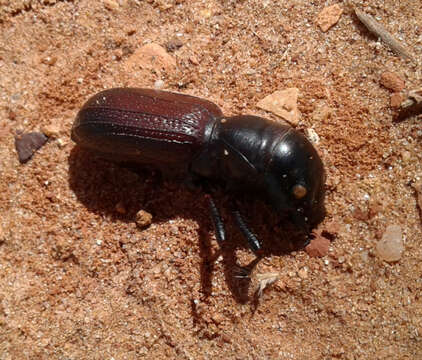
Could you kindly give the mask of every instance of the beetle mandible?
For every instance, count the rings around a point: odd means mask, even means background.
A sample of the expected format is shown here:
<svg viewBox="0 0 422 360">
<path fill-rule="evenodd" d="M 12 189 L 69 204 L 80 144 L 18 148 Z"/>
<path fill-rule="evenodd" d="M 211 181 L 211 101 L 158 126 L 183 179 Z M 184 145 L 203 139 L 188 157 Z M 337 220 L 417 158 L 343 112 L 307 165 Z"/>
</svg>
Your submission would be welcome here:
<svg viewBox="0 0 422 360">
<path fill-rule="evenodd" d="M 71 137 L 80 146 L 93 150 L 112 160 L 150 164 L 160 167 L 177 167 L 186 175 L 209 192 L 209 185 L 215 181 L 224 186 L 225 190 L 236 193 L 249 192 L 268 203 L 276 213 L 287 214 L 295 225 L 306 234 L 324 217 L 324 190 L 325 174 L 323 164 L 316 150 L 304 135 L 292 128 L 260 117 L 248 115 L 225 117 L 217 105 L 209 101 L 188 95 L 151 89 L 131 88 L 115 88 L 100 92 L 89 99 L 80 110 L 73 125 Z M 223 243 L 226 239 L 223 222 L 210 192 L 208 193 L 209 204 L 218 242 Z M 236 222 L 254 252 L 262 247 L 253 232 L 249 230 L 240 212 L 234 209 L 233 214 Z"/>
</svg>

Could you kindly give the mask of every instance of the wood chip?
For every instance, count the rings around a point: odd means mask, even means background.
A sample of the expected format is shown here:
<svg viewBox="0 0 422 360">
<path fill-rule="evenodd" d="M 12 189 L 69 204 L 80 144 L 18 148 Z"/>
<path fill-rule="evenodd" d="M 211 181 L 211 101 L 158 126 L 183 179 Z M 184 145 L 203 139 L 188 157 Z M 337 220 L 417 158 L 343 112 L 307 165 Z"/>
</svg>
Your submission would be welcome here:
<svg viewBox="0 0 422 360">
<path fill-rule="evenodd" d="M 391 34 L 385 27 L 374 19 L 371 15 L 367 14 L 356 8 L 355 7 L 355 12 L 358 18 L 365 26 L 368 30 L 387 44 L 395 53 L 416 63 L 415 59 L 407 49 L 395 38 Z"/>
<path fill-rule="evenodd" d="M 400 105 L 400 109 L 397 116 L 396 120 L 400 121 L 405 119 L 411 116 L 422 114 L 422 88 L 412 90 L 408 92 L 407 97 Z"/>
<path fill-rule="evenodd" d="M 264 289 L 277 281 L 280 277 L 280 273 L 276 272 L 272 272 L 268 273 L 256 274 L 256 277 L 258 281 L 258 285 L 256 290 L 256 294 L 258 298 L 261 297 Z"/>
</svg>

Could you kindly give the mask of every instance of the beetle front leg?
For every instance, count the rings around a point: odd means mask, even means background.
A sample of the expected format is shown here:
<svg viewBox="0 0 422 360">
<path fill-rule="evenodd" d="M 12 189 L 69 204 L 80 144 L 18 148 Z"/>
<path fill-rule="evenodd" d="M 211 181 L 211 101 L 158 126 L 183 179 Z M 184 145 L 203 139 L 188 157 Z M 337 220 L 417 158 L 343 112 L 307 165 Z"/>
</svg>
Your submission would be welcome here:
<svg viewBox="0 0 422 360">
<path fill-rule="evenodd" d="M 214 201 L 214 200 L 210 194 L 206 194 L 205 196 L 208 201 L 211 217 L 214 226 L 216 237 L 217 240 L 221 247 L 222 244 L 226 239 L 224 224 L 219 211 Z"/>
<path fill-rule="evenodd" d="M 241 214 L 239 210 L 236 209 L 232 211 L 236 222 L 239 228 L 244 236 L 248 242 L 250 248 L 255 252 L 259 251 L 261 249 L 261 245 L 259 241 L 255 235 L 248 227 Z"/>
</svg>

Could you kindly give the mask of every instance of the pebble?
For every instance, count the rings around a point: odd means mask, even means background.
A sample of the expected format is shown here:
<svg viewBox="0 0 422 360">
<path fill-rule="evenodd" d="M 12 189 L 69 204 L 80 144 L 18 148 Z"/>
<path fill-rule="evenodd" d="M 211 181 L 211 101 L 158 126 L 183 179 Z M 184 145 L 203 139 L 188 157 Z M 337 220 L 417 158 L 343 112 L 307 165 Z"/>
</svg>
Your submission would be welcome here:
<svg viewBox="0 0 422 360">
<path fill-rule="evenodd" d="M 312 116 L 313 123 L 318 123 L 325 122 L 330 119 L 333 113 L 333 109 L 328 106 L 325 104 L 321 103 L 317 103 L 313 111 Z"/>
<path fill-rule="evenodd" d="M 299 94 L 299 90 L 296 88 L 288 88 L 286 89 L 277 91 L 267 96 L 261 100 L 257 103 L 257 107 L 258 107 L 264 110 L 269 111 L 281 117 L 294 125 L 297 125 L 300 119 L 300 111 L 299 113 L 297 102 Z"/>
<path fill-rule="evenodd" d="M 23 164 L 30 160 L 34 153 L 39 149 L 47 142 L 48 139 L 49 138 L 42 133 L 38 132 L 29 132 L 31 133 L 19 134 L 15 136 L 15 147 L 17 151 L 19 160 Z"/>
<path fill-rule="evenodd" d="M 125 63 L 125 67 L 127 71 L 135 71 L 140 68 L 152 70 L 159 74 L 163 71 L 170 73 L 174 71 L 177 66 L 176 61 L 163 47 L 158 44 L 154 43 L 150 43 L 145 45 L 138 49 L 127 59 Z"/>
<path fill-rule="evenodd" d="M 144 229 L 151 225 L 152 221 L 152 215 L 149 213 L 143 210 L 140 210 L 136 215 L 136 223 L 139 228 Z"/>
<path fill-rule="evenodd" d="M 165 82 L 163 80 L 159 79 L 160 80 L 156 80 L 154 84 L 154 88 L 158 90 L 164 88 L 165 84 Z"/>
<path fill-rule="evenodd" d="M 320 27 L 323 32 L 327 31 L 338 22 L 343 12 L 343 10 L 338 3 L 324 8 L 318 15 L 316 19 L 316 24 Z"/>
<path fill-rule="evenodd" d="M 318 233 L 315 233 L 316 237 L 305 247 L 305 251 L 307 252 L 309 256 L 314 257 L 322 257 L 328 254 L 329 247 L 330 245 L 330 241 Z"/>
<path fill-rule="evenodd" d="M 173 52 L 177 50 L 181 47 L 183 46 L 183 42 L 181 40 L 177 38 L 174 38 L 170 40 L 165 44 L 165 46 L 168 52 Z"/>
<path fill-rule="evenodd" d="M 305 129 L 305 134 L 310 141 L 314 144 L 318 144 L 320 141 L 319 135 L 316 132 L 313 128 L 309 128 Z"/>
<path fill-rule="evenodd" d="M 42 127 L 41 131 L 48 137 L 57 138 L 59 135 L 60 131 L 60 127 L 56 124 L 50 124 Z"/>
<path fill-rule="evenodd" d="M 197 57 L 194 55 L 192 55 L 189 57 L 189 61 L 193 64 L 195 65 L 199 65 L 199 61 Z"/>
<path fill-rule="evenodd" d="M 403 101 L 404 101 L 404 96 L 400 93 L 396 92 L 392 94 L 390 98 L 390 106 L 393 108 L 399 108 Z"/>
<path fill-rule="evenodd" d="M 120 6 L 120 4 L 115 0 L 103 0 L 103 3 L 106 9 L 111 10 L 118 10 Z"/>
<path fill-rule="evenodd" d="M 306 267 L 302 268 L 298 271 L 298 275 L 302 280 L 303 278 L 303 280 L 308 278 L 308 271 Z"/>
<path fill-rule="evenodd" d="M 401 92 L 405 87 L 405 82 L 400 76 L 393 72 L 384 72 L 381 76 L 380 83 L 386 88 L 395 92 Z"/>
<path fill-rule="evenodd" d="M 60 147 L 58 148 L 62 148 L 66 146 L 67 142 L 64 140 L 60 138 L 58 139 L 57 140 L 57 145 Z"/>
<path fill-rule="evenodd" d="M 399 261 L 401 257 L 404 250 L 402 230 L 399 225 L 388 225 L 380 241 L 376 245 L 376 253 L 379 258 L 388 262 L 394 262 Z"/>
<path fill-rule="evenodd" d="M 55 64 L 57 60 L 57 57 L 53 56 L 48 56 L 42 59 L 42 63 L 47 64 L 45 65 L 49 65 L 51 66 Z"/>
</svg>

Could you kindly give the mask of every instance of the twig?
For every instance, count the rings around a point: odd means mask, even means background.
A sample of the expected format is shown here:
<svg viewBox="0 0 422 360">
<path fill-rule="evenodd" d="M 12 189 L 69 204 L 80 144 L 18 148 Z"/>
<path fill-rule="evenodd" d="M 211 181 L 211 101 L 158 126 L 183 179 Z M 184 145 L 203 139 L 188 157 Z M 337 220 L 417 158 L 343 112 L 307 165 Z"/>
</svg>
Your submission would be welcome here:
<svg viewBox="0 0 422 360">
<path fill-rule="evenodd" d="M 422 114 L 422 88 L 419 89 L 408 91 L 407 98 L 400 104 L 399 112 L 397 118 L 398 121 L 404 120 L 406 118 L 411 116 L 416 115 Z"/>
<path fill-rule="evenodd" d="M 385 27 L 374 19 L 371 15 L 367 14 L 356 8 L 355 7 L 355 12 L 360 21 L 364 24 L 369 31 L 375 35 L 383 40 L 394 52 L 401 56 L 409 59 L 413 62 L 416 63 L 415 59 L 407 49 L 395 38 L 391 35 Z"/>
</svg>

